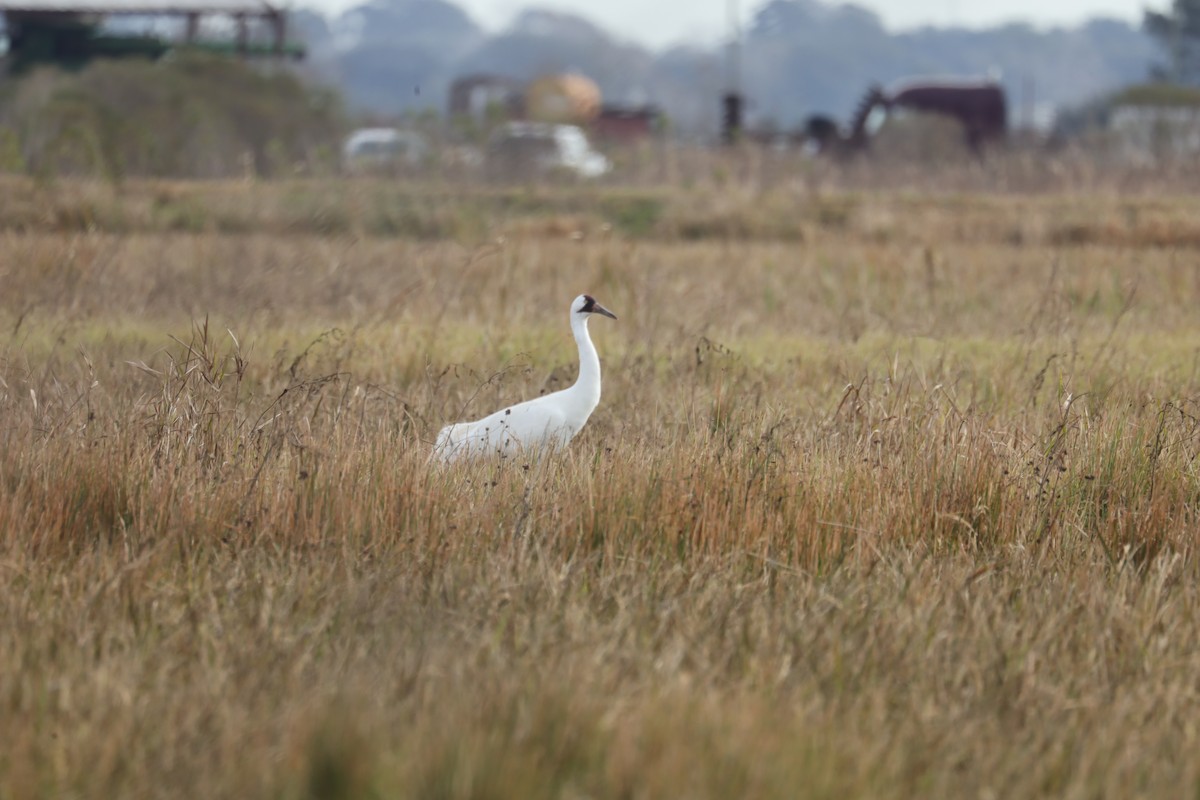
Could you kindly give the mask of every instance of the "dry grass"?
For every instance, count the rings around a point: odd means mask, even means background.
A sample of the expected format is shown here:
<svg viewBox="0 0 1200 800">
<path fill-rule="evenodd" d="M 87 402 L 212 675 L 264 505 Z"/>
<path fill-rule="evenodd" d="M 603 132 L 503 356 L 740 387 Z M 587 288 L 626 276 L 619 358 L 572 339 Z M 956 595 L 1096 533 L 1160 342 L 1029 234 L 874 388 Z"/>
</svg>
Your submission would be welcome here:
<svg viewBox="0 0 1200 800">
<path fill-rule="evenodd" d="M 6 182 L 0 213 L 0 796 L 557 797 L 1182 796 L 1200 788 L 1198 526 L 1200 514 L 1200 348 L 1193 198 L 962 195 L 815 190 L 446 190 L 421 211 L 443 227 L 391 230 L 364 223 L 417 206 L 415 191 L 362 183 L 34 186 Z M 622 317 L 592 325 L 605 367 L 604 400 L 565 458 L 429 470 L 427 446 L 440 423 L 572 381 L 575 356 L 564 319 L 570 297 L 587 288 Z M 177 226 L 161 209 L 179 206 L 199 221 Z"/>
</svg>

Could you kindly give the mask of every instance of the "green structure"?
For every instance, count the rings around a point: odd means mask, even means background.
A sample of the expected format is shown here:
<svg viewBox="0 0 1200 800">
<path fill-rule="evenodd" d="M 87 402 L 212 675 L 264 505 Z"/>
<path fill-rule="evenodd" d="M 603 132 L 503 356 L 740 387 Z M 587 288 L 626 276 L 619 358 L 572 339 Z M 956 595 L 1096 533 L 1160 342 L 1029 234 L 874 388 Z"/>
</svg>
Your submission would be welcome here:
<svg viewBox="0 0 1200 800">
<path fill-rule="evenodd" d="M 80 68 L 93 59 L 130 57 L 156 59 L 177 48 L 194 48 L 246 57 L 302 58 L 305 52 L 302 45 L 288 42 L 286 12 L 260 0 L 54 0 L 0 0 L 0 9 L 8 42 L 7 65 L 9 73 L 18 74 L 40 64 L 50 64 L 70 69 Z M 183 21 L 181 35 L 175 39 L 155 35 L 125 35 L 103 31 L 105 20 L 118 16 L 156 19 L 177 18 Z M 201 38 L 201 23 L 206 18 L 223 18 L 229 21 L 234 36 L 223 40 Z"/>
</svg>

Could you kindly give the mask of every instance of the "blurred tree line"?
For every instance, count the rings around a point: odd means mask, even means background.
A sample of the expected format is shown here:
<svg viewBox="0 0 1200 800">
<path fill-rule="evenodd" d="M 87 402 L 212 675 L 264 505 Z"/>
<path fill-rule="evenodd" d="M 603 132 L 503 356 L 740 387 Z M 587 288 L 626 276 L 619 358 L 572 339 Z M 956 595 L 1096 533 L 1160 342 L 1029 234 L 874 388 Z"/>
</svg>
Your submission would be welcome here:
<svg viewBox="0 0 1200 800">
<path fill-rule="evenodd" d="M 743 5 L 753 10 L 744 32 L 741 82 L 752 123 L 791 128 L 813 113 L 825 113 L 845 122 L 868 87 L 914 76 L 997 76 L 1007 87 L 1015 109 L 1034 106 L 1044 120 L 1053 110 L 1146 78 L 1157 51 L 1154 39 L 1134 22 L 1097 18 L 1076 26 L 1047 28 L 1015 23 L 987 29 L 931 28 L 891 31 L 875 13 L 854 4 L 819 0 L 762 0 Z M 719 98 L 729 81 L 724 44 L 696 42 L 654 51 L 611 34 L 581 16 L 535 8 L 516 15 L 508 27 L 495 33 L 484 29 L 450 0 L 367 0 L 331 17 L 308 9 L 294 18 L 309 48 L 311 69 L 342 89 L 351 107 L 391 113 L 430 108 L 445 110 L 448 85 L 457 77 L 485 71 L 525 81 L 551 71 L 578 70 L 597 82 L 609 102 L 635 105 L 650 101 L 664 108 L 676 133 L 706 136 L 715 133 L 720 113 Z"/>
<path fill-rule="evenodd" d="M 6 84 L 0 96 L 0 169 L 46 175 L 75 174 L 103 175 L 114 181 L 132 175 L 210 178 L 249 174 L 268 176 L 336 168 L 337 144 L 344 127 L 344 113 L 337 93 L 310 85 L 285 69 L 251 65 L 235 59 L 208 54 L 180 52 L 156 62 L 135 59 L 95 61 L 77 73 L 45 67 Z"/>
<path fill-rule="evenodd" d="M 1172 5 L 1166 11 L 1145 10 L 1143 25 L 1148 34 L 1154 38 L 1167 57 L 1167 62 L 1158 64 L 1154 68 L 1155 76 L 1164 81 L 1190 85 L 1200 85 L 1200 0 L 1173 0 Z"/>
</svg>

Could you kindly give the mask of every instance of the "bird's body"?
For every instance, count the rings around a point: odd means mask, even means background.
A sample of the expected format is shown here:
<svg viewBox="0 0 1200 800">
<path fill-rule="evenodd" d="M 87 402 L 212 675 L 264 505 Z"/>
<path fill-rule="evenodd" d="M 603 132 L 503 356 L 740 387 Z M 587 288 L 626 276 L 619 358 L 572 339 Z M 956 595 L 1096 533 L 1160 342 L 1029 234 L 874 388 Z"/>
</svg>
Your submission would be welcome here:
<svg viewBox="0 0 1200 800">
<path fill-rule="evenodd" d="M 592 410 L 582 406 L 570 412 L 559 407 L 568 389 L 505 408 L 477 421 L 452 424 L 442 429 L 437 438 L 435 448 L 444 459 L 451 460 L 460 456 L 494 454 L 510 456 L 523 447 L 540 446 L 560 447 L 568 443 L 583 426 Z"/>
<path fill-rule="evenodd" d="M 588 333 L 587 319 L 594 312 L 617 318 L 588 295 L 581 295 L 572 302 L 570 317 L 572 330 L 579 350 L 580 365 L 578 378 L 571 387 L 540 397 L 506 407 L 477 421 L 458 423 L 444 427 L 438 434 L 433 454 L 446 462 L 466 457 L 491 455 L 510 456 L 525 448 L 542 448 L 557 449 L 563 447 L 581 430 L 600 400 L 600 364 L 598 355 Z"/>
</svg>

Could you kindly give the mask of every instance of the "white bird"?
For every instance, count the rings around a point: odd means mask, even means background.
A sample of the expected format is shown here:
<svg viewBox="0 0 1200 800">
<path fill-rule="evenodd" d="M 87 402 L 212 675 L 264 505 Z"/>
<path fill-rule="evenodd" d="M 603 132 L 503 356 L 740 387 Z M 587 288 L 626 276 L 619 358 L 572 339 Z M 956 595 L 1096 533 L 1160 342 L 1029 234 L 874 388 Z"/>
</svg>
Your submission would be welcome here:
<svg viewBox="0 0 1200 800">
<path fill-rule="evenodd" d="M 578 379 L 571 387 L 540 397 L 507 407 L 477 421 L 453 424 L 445 427 L 438 434 L 433 452 L 434 456 L 449 461 L 468 456 L 496 455 L 509 456 L 523 448 L 536 447 L 562 448 L 580 431 L 599 402 L 601 394 L 600 360 L 589 335 L 587 325 L 590 315 L 597 313 L 617 320 L 617 316 L 599 304 L 590 295 L 584 294 L 574 299 L 570 308 L 570 324 L 578 347 L 580 363 Z"/>
</svg>

